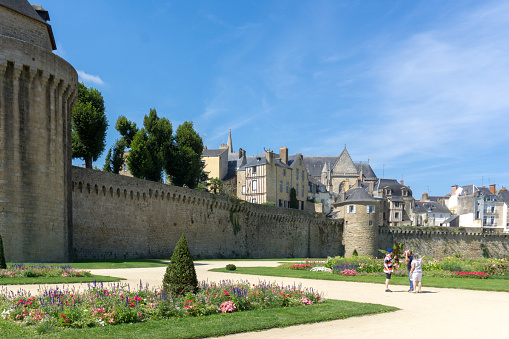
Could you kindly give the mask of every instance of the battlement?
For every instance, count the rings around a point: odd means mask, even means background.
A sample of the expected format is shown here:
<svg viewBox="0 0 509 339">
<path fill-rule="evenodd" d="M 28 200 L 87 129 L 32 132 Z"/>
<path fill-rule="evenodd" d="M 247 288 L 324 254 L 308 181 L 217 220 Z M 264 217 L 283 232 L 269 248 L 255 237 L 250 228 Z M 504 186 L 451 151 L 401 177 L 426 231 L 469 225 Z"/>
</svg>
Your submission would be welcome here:
<svg viewBox="0 0 509 339">
<path fill-rule="evenodd" d="M 186 234 L 192 254 L 198 257 L 246 257 L 261 258 L 321 255 L 329 246 L 337 246 L 336 253 L 340 252 L 342 227 L 339 222 L 328 220 L 325 215 L 250 203 L 232 198 L 180 187 L 163 184 L 95 170 L 72 167 L 73 228 L 76 258 L 166 257 L 172 254 L 168 252 L 175 244 L 182 233 Z"/>
</svg>

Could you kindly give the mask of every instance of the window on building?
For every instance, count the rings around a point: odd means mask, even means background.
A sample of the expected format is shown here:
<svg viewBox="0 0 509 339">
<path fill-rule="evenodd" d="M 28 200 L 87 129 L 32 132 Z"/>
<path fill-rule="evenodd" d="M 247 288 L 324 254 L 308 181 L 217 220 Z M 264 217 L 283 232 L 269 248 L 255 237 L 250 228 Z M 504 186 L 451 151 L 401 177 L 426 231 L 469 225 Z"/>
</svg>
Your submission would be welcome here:
<svg viewBox="0 0 509 339">
<path fill-rule="evenodd" d="M 491 225 L 495 225 L 495 220 L 494 216 L 491 216 Z"/>
<path fill-rule="evenodd" d="M 398 202 L 394 202 L 394 206 L 396 207 L 400 207 L 400 203 Z"/>
<path fill-rule="evenodd" d="M 252 188 L 253 192 L 257 191 L 257 180 L 253 180 L 252 183 Z"/>
<path fill-rule="evenodd" d="M 372 226 L 373 225 L 373 221 L 371 220 L 369 220 L 369 226 Z"/>
<path fill-rule="evenodd" d="M 408 191 L 405 189 L 402 190 L 402 195 L 405 196 L 409 195 L 408 194 Z"/>
<path fill-rule="evenodd" d="M 256 203 L 257 202 L 256 198 L 253 198 L 252 201 L 252 203 Z"/>
<path fill-rule="evenodd" d="M 367 205 L 367 213 L 375 213 L 375 206 L 373 205 Z"/>
<path fill-rule="evenodd" d="M 280 192 L 284 191 L 283 190 L 283 183 L 284 182 L 280 181 Z"/>
<path fill-rule="evenodd" d="M 286 193 L 289 193 L 289 184 L 290 183 L 286 182 Z"/>
<path fill-rule="evenodd" d="M 124 164 L 123 167 L 124 167 L 124 171 L 127 171 L 127 164 Z"/>
<path fill-rule="evenodd" d="M 282 207 L 283 205 L 283 203 L 281 199 L 279 199 L 279 207 Z"/>
<path fill-rule="evenodd" d="M 443 214 L 440 214 L 440 218 L 443 218 Z"/>
<path fill-rule="evenodd" d="M 257 173 L 257 166 L 253 166 L 252 169 L 252 173 L 255 174 Z"/>
<path fill-rule="evenodd" d="M 296 169 L 296 180 L 300 179 L 299 178 L 299 169 Z"/>
<path fill-rule="evenodd" d="M 391 195 L 391 190 L 392 189 L 388 188 L 386 190 L 386 195 Z"/>
<path fill-rule="evenodd" d="M 356 206 L 354 205 L 349 205 L 347 211 L 347 213 L 356 213 Z"/>
<path fill-rule="evenodd" d="M 242 194 L 245 195 L 246 193 L 246 187 L 244 184 L 242 187 Z"/>
<path fill-rule="evenodd" d="M 283 176 L 286 176 L 286 169 L 283 169 Z"/>
<path fill-rule="evenodd" d="M 304 197 L 304 187 L 305 186 L 301 185 L 301 197 Z"/>
<path fill-rule="evenodd" d="M 476 211 L 476 219 L 480 219 L 480 211 Z"/>
<path fill-rule="evenodd" d="M 399 212 L 395 212 L 395 220 L 399 220 Z"/>
<path fill-rule="evenodd" d="M 306 172 L 302 171 L 302 180 L 304 180 L 305 173 Z"/>
<path fill-rule="evenodd" d="M 288 206 L 288 205 L 287 201 L 284 201 L 284 208 L 287 208 Z"/>
</svg>

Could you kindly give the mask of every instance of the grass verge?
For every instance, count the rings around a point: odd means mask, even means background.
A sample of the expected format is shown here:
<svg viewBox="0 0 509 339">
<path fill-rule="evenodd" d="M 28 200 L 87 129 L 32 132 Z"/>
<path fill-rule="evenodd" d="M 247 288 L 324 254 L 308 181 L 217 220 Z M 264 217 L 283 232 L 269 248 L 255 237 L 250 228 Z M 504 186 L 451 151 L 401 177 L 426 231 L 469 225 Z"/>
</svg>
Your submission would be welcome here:
<svg viewBox="0 0 509 339">
<path fill-rule="evenodd" d="M 302 270 L 285 269 L 274 267 L 237 267 L 236 271 L 229 271 L 224 268 L 211 269 L 211 271 L 219 272 L 245 274 L 267 276 L 297 278 L 322 280 L 343 281 L 371 283 L 385 284 L 385 276 L 344 276 L 337 274 L 333 274 L 322 272 L 313 272 Z M 507 279 L 484 279 L 462 278 L 448 278 L 428 277 L 424 276 L 422 280 L 423 288 L 430 287 L 463 289 L 476 290 L 509 292 L 509 285 Z M 409 285 L 408 277 L 401 277 L 393 276 L 389 285 Z"/>
<path fill-rule="evenodd" d="M 199 338 L 221 336 L 229 334 L 256 331 L 273 328 L 280 328 L 294 325 L 327 321 L 394 311 L 399 308 L 375 304 L 333 300 L 328 300 L 324 303 L 307 306 L 271 309 L 231 313 L 232 314 L 220 314 L 202 317 L 193 317 L 167 320 L 151 321 L 144 323 L 127 324 L 112 326 L 78 329 L 46 329 L 50 338 L 80 338 L 84 337 L 119 338 L 156 338 L 160 337 L 171 338 Z M 36 333 L 35 329 L 15 325 L 0 319 L 0 332 L 3 338 L 33 337 Z"/>
<path fill-rule="evenodd" d="M 0 285 L 14 285 L 37 284 L 60 284 L 85 283 L 97 281 L 108 282 L 115 282 L 125 280 L 124 278 L 113 277 L 109 276 L 94 275 L 90 277 L 30 277 L 10 278 L 6 278 L 0 279 Z"/>
<path fill-rule="evenodd" d="M 109 259 L 107 260 L 77 260 L 72 263 L 23 263 L 23 265 L 27 267 L 44 265 L 49 266 L 70 266 L 71 268 L 88 270 L 89 269 L 105 269 L 128 268 L 139 268 L 162 267 L 166 267 L 170 260 L 168 259 Z M 16 263 L 10 263 L 6 266 L 10 267 Z"/>
</svg>

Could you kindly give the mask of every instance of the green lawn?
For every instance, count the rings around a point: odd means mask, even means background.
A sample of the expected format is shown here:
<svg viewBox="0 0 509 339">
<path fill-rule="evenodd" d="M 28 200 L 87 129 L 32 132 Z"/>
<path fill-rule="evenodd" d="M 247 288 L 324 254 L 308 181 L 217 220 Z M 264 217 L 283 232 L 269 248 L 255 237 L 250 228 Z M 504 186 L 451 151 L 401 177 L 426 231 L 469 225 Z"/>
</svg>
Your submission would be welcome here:
<svg viewBox="0 0 509 339">
<path fill-rule="evenodd" d="M 343 276 L 338 274 L 334 274 L 322 272 L 313 272 L 302 270 L 285 269 L 274 267 L 237 267 L 236 271 L 229 271 L 224 268 L 213 269 L 210 271 L 230 273 L 248 274 L 266 276 L 298 278 L 323 280 L 344 281 L 385 284 L 385 276 Z M 462 278 L 448 278 L 428 277 L 424 276 L 422 280 L 423 287 L 451 288 L 477 290 L 509 292 L 509 280 L 505 279 L 484 279 Z M 393 276 L 390 283 L 392 285 L 408 285 L 408 277 L 401 277 Z"/>
<path fill-rule="evenodd" d="M 105 269 L 128 268 L 137 268 L 160 267 L 164 267 L 168 265 L 170 259 L 108 259 L 106 260 L 77 260 L 72 263 L 22 263 L 26 266 L 37 266 L 41 265 L 52 266 L 69 266 L 72 268 L 83 270 L 96 269 Z M 15 263 L 9 263 L 8 267 L 12 266 Z"/>
<path fill-rule="evenodd" d="M 199 338 L 221 336 L 236 333 L 256 331 L 265 329 L 286 327 L 299 324 L 313 323 L 332 320 L 395 311 L 399 308 L 375 304 L 333 300 L 328 300 L 324 303 L 307 306 L 240 312 L 207 316 L 155 321 L 140 323 L 81 329 L 69 329 L 59 330 L 51 329 L 46 337 L 57 338 L 149 338 Z M 34 328 L 20 326 L 0 319 L 0 337 L 7 338 L 34 337 L 36 333 Z"/>
<path fill-rule="evenodd" d="M 4 278 L 0 279 L 0 285 L 13 285 L 36 284 L 58 284 L 85 283 L 97 281 L 108 282 L 115 282 L 125 280 L 125 279 L 116 277 L 96 275 L 92 275 L 91 277 L 31 277 L 9 278 Z"/>
</svg>

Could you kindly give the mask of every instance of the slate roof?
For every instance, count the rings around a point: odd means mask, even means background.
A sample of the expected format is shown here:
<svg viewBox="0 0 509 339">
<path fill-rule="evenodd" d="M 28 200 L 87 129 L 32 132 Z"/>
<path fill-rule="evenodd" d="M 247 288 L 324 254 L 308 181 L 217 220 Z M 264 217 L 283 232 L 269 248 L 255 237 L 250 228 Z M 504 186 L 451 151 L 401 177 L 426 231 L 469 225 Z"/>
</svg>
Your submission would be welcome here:
<svg viewBox="0 0 509 339">
<path fill-rule="evenodd" d="M 218 156 L 229 150 L 225 149 L 204 149 L 202 152 L 202 156 L 208 157 L 217 156 Z"/>
<path fill-rule="evenodd" d="M 416 201 L 415 204 L 414 211 L 418 213 L 441 213 L 445 214 L 449 213 L 450 214 L 451 212 L 446 206 L 440 203 L 426 202 L 422 202 Z"/>
<path fill-rule="evenodd" d="M 374 198 L 362 187 L 357 187 L 359 188 L 350 189 L 350 190 L 346 192 L 346 197 L 345 201 L 348 202 L 355 202 L 372 201 L 376 201 L 378 200 Z"/>
<path fill-rule="evenodd" d="M 506 203 L 508 206 L 509 204 L 509 191 L 500 191 L 498 195 L 499 199 Z"/>
<path fill-rule="evenodd" d="M 444 220 L 442 224 L 450 223 L 456 219 L 459 218 L 459 215 L 451 215 L 450 217 L 445 220 Z"/>
<path fill-rule="evenodd" d="M 391 196 L 395 197 L 402 196 L 402 188 L 407 188 L 409 192 L 409 196 L 413 195 L 411 189 L 404 185 L 403 185 L 396 180 L 394 179 L 378 179 L 377 183 L 375 185 L 375 190 L 383 189 L 387 187 L 391 187 Z"/>
<path fill-rule="evenodd" d="M 27 0 L 0 0 L 0 5 L 2 5 L 6 7 L 19 13 L 24 15 L 41 22 L 46 23 Z"/>
<path fill-rule="evenodd" d="M 339 156 L 303 156 L 303 160 L 309 175 L 315 177 L 320 177 L 323 169 L 326 164 L 329 170 L 333 168 L 335 163 L 339 160 Z M 376 175 L 371 167 L 368 162 L 354 162 L 358 174 L 360 174 L 361 165 L 363 174 L 366 179 L 371 179 L 375 180 L 377 179 Z"/>
</svg>

